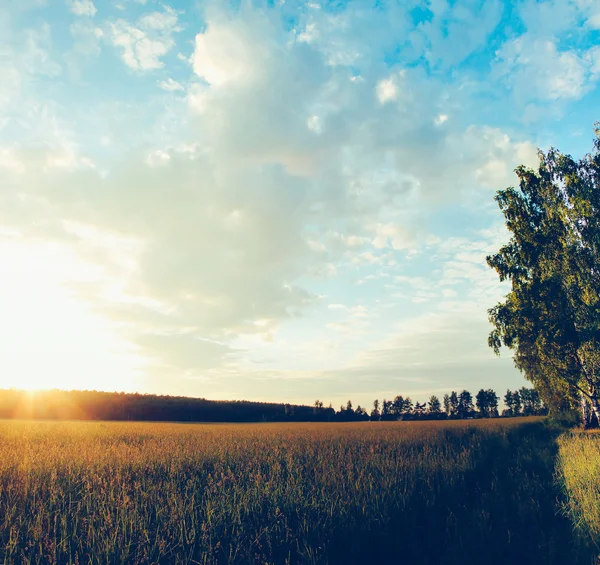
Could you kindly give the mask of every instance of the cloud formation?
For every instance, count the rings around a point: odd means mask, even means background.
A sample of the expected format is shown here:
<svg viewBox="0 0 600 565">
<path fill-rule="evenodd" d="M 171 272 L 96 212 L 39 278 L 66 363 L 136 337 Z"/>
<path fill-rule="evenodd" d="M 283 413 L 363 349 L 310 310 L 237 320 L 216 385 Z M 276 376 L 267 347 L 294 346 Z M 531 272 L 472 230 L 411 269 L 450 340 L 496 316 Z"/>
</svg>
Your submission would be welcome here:
<svg viewBox="0 0 600 565">
<path fill-rule="evenodd" d="M 161 12 L 154 12 L 146 14 L 139 18 L 134 25 L 123 19 L 119 19 L 110 25 L 111 31 L 111 39 L 114 46 L 121 50 L 121 55 L 124 63 L 133 70 L 146 71 L 161 68 L 165 65 L 160 59 L 165 55 L 175 46 L 174 34 L 179 31 L 177 15 L 173 9 L 167 7 Z"/>
<path fill-rule="evenodd" d="M 69 4 L 71 8 L 72 13 L 78 16 L 86 16 L 93 17 L 97 13 L 97 9 L 91 0 L 70 0 Z"/>
<path fill-rule="evenodd" d="M 33 21 L 23 29 L 7 19 L 0 52 L 0 212 L 0 225 L 9 245 L 36 246 L 51 243 L 77 259 L 59 278 L 71 297 L 105 323 L 129 357 L 140 389 L 222 398 L 231 397 L 312 402 L 315 395 L 336 402 L 352 394 L 364 405 L 376 395 L 420 394 L 463 386 L 516 386 L 522 384 L 508 357 L 498 361 L 487 348 L 486 310 L 505 292 L 483 261 L 505 238 L 493 200 L 494 191 L 513 183 L 516 164 L 535 164 L 538 139 L 522 126 L 521 116 L 535 104 L 559 112 L 595 92 L 599 59 L 597 46 L 559 42 L 577 21 L 594 30 L 595 6 L 553 1 L 566 14 L 562 27 L 546 17 L 547 3 L 526 3 L 520 8 L 518 36 L 506 23 L 501 2 L 430 3 L 422 12 L 397 7 L 379 8 L 357 0 L 335 11 L 317 3 L 288 3 L 274 7 L 201 5 L 198 18 L 191 6 L 154 8 L 139 1 L 100 12 L 89 1 L 69 2 L 72 42 L 66 55 L 54 40 L 53 24 Z"/>
</svg>

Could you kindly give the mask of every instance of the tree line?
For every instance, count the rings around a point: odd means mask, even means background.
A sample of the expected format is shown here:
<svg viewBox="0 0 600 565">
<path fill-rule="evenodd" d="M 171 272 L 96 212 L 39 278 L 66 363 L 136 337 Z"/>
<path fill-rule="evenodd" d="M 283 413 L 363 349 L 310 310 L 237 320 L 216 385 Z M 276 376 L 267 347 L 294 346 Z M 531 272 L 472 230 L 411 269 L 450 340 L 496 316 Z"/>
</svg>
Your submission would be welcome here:
<svg viewBox="0 0 600 565">
<path fill-rule="evenodd" d="M 493 389 L 482 389 L 474 396 L 467 389 L 460 392 L 453 391 L 449 394 L 445 394 L 441 401 L 436 395 L 432 395 L 427 402 L 414 401 L 408 396 L 397 395 L 393 400 L 375 400 L 370 411 L 359 405 L 354 408 L 351 399 L 337 411 L 330 405 L 326 409 L 321 401 L 315 401 L 313 408 L 314 414 L 317 418 L 335 421 L 370 421 L 419 420 L 463 419 L 544 415 L 548 412 L 536 390 L 523 387 L 514 391 L 508 390 L 503 398 L 506 408 L 499 412 L 499 398 Z"/>
<path fill-rule="evenodd" d="M 521 388 L 515 391 L 508 390 L 504 398 L 506 409 L 499 415 L 498 406 L 499 398 L 493 390 L 480 390 L 475 397 L 465 390 L 444 395 L 442 401 L 434 395 L 426 402 L 413 401 L 409 396 L 397 396 L 392 400 L 375 400 L 370 411 L 359 405 L 355 408 L 350 400 L 336 411 L 331 405 L 326 407 L 318 399 L 313 406 L 282 403 L 270 403 L 243 401 L 217 401 L 195 398 L 93 391 L 43 391 L 33 394 L 29 392 L 16 390 L 0 390 L 0 418 L 7 419 L 15 418 L 30 419 L 72 420 L 159 421 L 188 422 L 246 422 L 329 421 L 333 422 L 479 418 L 540 415 L 545 413 L 545 408 L 537 392 L 532 389 Z"/>
</svg>

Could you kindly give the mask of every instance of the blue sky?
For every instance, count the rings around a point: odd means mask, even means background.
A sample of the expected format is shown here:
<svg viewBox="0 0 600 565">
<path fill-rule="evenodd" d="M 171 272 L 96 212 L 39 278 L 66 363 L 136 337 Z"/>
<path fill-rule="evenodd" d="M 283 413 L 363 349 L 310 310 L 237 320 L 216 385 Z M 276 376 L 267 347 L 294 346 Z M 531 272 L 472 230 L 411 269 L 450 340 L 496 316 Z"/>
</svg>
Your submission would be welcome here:
<svg viewBox="0 0 600 565">
<path fill-rule="evenodd" d="M 537 148 L 552 146 L 579 156 L 590 148 L 600 100 L 600 5 L 593 0 L 356 2 L 206 2 L 135 0 L 26 0 L 8 3 L 0 14 L 0 303 L 0 372 L 3 386 L 88 388 L 292 402 L 352 402 L 370 406 L 373 400 L 408 394 L 419 400 L 452 390 L 524 386 L 507 353 L 497 359 L 487 347 L 487 312 L 506 292 L 484 260 L 508 238 L 492 195 L 515 182 L 515 165 L 535 165 Z"/>
</svg>

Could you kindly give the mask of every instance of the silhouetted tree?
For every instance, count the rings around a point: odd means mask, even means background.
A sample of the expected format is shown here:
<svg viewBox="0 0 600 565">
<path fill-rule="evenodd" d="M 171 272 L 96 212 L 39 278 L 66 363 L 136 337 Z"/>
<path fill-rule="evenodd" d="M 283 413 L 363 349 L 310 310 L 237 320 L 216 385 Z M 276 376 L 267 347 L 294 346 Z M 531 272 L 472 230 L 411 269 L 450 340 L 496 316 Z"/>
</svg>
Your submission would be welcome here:
<svg viewBox="0 0 600 565">
<path fill-rule="evenodd" d="M 522 410 L 523 402 L 520 390 L 510 391 L 508 388 L 504 398 L 504 402 L 507 407 L 506 412 L 508 416 L 518 416 L 522 415 Z M 527 396 L 528 392 L 525 393 Z"/>
<path fill-rule="evenodd" d="M 459 399 L 457 393 L 453 390 L 450 395 L 449 402 L 450 400 L 450 417 L 454 418 L 459 416 Z"/>
<path fill-rule="evenodd" d="M 440 413 L 441 411 L 441 406 L 440 401 L 437 396 L 433 395 L 432 395 L 429 400 L 428 405 L 428 409 L 430 413 L 436 415 Z"/>
<path fill-rule="evenodd" d="M 393 415 L 392 408 L 393 403 L 392 402 L 385 399 L 384 399 L 382 403 L 381 418 L 389 420 Z"/>
<path fill-rule="evenodd" d="M 542 413 L 542 403 L 538 391 L 524 387 L 522 387 L 519 391 L 520 400 L 522 405 L 523 415 L 528 416 L 537 415 Z"/>
<path fill-rule="evenodd" d="M 380 401 L 376 400 L 373 403 L 373 409 L 371 412 L 371 420 L 379 420 L 380 418 L 379 406 L 379 402 Z"/>
<path fill-rule="evenodd" d="M 476 404 L 481 416 L 486 418 L 498 416 L 498 398 L 495 392 L 491 389 L 486 390 L 482 389 L 476 394 Z"/>
<path fill-rule="evenodd" d="M 395 398 L 392 405 L 392 411 L 395 416 L 399 416 L 403 413 L 404 409 L 404 400 L 403 396 L 399 395 L 395 397 Z"/>
<path fill-rule="evenodd" d="M 515 416 L 514 410 L 513 399 L 512 391 L 508 388 L 504 396 L 503 400 L 506 407 L 505 411 L 503 413 L 504 415 L 509 416 Z"/>
<path fill-rule="evenodd" d="M 465 418 L 471 416 L 473 412 L 473 402 L 471 393 L 467 390 L 463 390 L 458 397 L 458 412 L 459 418 Z"/>
<path fill-rule="evenodd" d="M 321 400 L 316 400 L 314 404 L 313 413 L 317 416 L 323 413 L 323 402 L 319 401 Z"/>
<path fill-rule="evenodd" d="M 443 400 L 443 404 L 444 410 L 447 416 L 450 417 L 451 415 L 451 406 L 450 397 L 448 394 L 444 394 Z"/>
<path fill-rule="evenodd" d="M 519 390 L 515 390 L 512 394 L 513 400 L 512 398 L 512 403 L 514 411 L 514 415 L 517 416 L 521 415 L 522 407 L 522 401 Z"/>
</svg>

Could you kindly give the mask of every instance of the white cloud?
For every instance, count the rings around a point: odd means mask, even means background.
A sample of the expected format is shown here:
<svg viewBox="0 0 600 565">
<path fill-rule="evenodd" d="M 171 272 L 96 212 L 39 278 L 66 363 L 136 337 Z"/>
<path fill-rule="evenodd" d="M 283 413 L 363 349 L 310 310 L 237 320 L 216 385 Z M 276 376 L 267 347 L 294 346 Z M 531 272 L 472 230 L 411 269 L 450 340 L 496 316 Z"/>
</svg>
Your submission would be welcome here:
<svg viewBox="0 0 600 565">
<path fill-rule="evenodd" d="M 307 24 L 305 28 L 302 32 L 298 33 L 298 41 L 310 43 L 316 40 L 319 36 L 319 32 L 316 23 L 312 22 Z"/>
<path fill-rule="evenodd" d="M 529 33 L 540 39 L 550 39 L 581 23 L 579 11 L 578 0 L 547 0 L 544 2 L 538 2 L 533 0 L 529 0 L 519 5 L 519 14 Z"/>
<path fill-rule="evenodd" d="M 25 172 L 25 167 L 22 161 L 17 154 L 14 148 L 6 147 L 0 147 L 0 169 L 4 168 L 16 172 Z"/>
<path fill-rule="evenodd" d="M 148 156 L 146 160 L 147 164 L 153 167 L 166 165 L 170 161 L 171 157 L 167 151 L 161 150 L 152 151 Z"/>
<path fill-rule="evenodd" d="M 378 249 L 390 247 L 396 250 L 408 249 L 414 246 L 415 242 L 412 236 L 408 230 L 399 225 L 389 224 L 380 224 L 375 227 L 376 235 L 372 242 L 373 246 Z"/>
<path fill-rule="evenodd" d="M 154 374 L 184 375 L 194 378 L 226 378 L 252 359 L 253 352 L 240 352 L 241 343 L 280 342 L 278 333 L 293 325 L 310 326 L 308 333 L 323 332 L 323 363 L 344 365 L 331 351 L 368 350 L 374 334 L 389 332 L 399 318 L 444 301 L 444 308 L 463 307 L 461 285 L 482 282 L 475 295 L 482 312 L 492 286 L 475 263 L 482 250 L 465 247 L 445 258 L 436 276 L 405 276 L 408 253 L 422 250 L 423 242 L 441 254 L 442 237 L 428 237 L 430 217 L 447 202 L 463 210 L 491 200 L 491 190 L 509 182 L 513 165 L 529 158 L 533 145 L 513 139 L 500 130 L 471 125 L 470 99 L 463 85 L 446 84 L 413 66 L 399 74 L 372 62 L 397 40 L 392 24 L 405 20 L 351 12 L 334 19 L 314 8 L 312 29 L 301 21 L 298 29 L 318 30 L 308 39 L 289 29 L 268 10 L 260 11 L 244 5 L 239 13 L 207 12 L 205 30 L 196 37 L 192 62 L 195 78 L 176 83 L 169 68 L 154 84 L 168 91 L 185 91 L 185 96 L 150 95 L 138 104 L 87 108 L 71 117 L 73 128 L 86 116 L 76 135 L 48 118 L 61 113 L 53 106 L 27 118 L 28 127 L 48 128 L 40 148 L 25 144 L 0 151 L 0 165 L 6 169 L 6 190 L 1 192 L 0 224 L 25 230 L 25 238 L 60 242 L 100 269 L 96 280 L 72 286 L 99 313 L 118 323 L 123 337 L 152 363 Z M 132 70 L 162 68 L 179 26 L 175 13 L 167 9 L 132 22 L 117 19 L 106 31 Z M 368 291 L 391 281 L 405 294 L 380 325 Z M 103 140 L 98 156 L 105 167 L 86 160 L 88 139 Z M 372 374 L 390 377 L 392 354 L 381 354 Z M 44 47 L 45 56 L 32 49 L 32 68 L 49 70 L 52 59 Z M 366 373 L 367 363 L 348 364 L 351 378 Z M 77 27 L 71 31 L 98 39 L 95 26 Z M 120 139 L 131 136 L 139 151 L 123 151 Z M 288 374 L 290 360 L 267 374 Z M 363 280 L 365 293 L 347 299 Z M 451 335 L 450 321 L 446 330 L 421 339 Z M 15 92 L 20 92 L 22 73 L 15 74 Z M 299 362 L 308 362 L 310 351 L 302 350 Z M 95 113 L 102 125 L 87 119 Z"/>
<path fill-rule="evenodd" d="M 134 25 L 122 19 L 111 24 L 111 39 L 113 44 L 122 50 L 122 58 L 126 65 L 135 70 L 150 70 L 164 67 L 162 59 L 175 45 L 173 35 L 179 31 L 177 14 L 171 8 L 165 7 L 163 12 L 155 12 L 142 16 Z"/>
<path fill-rule="evenodd" d="M 72 13 L 79 16 L 86 16 L 93 17 L 97 13 L 97 9 L 91 0 L 70 0 L 69 2 L 71 9 Z"/>
<path fill-rule="evenodd" d="M 61 75 L 63 69 L 53 55 L 51 27 L 44 21 L 38 27 L 25 29 L 14 33 L 2 29 L 2 19 L 0 15 L 0 93 L 0 133 L 11 142 L 17 137 L 15 131 L 27 124 L 28 133 L 38 132 L 49 126 L 45 118 L 45 109 L 48 105 L 48 101 L 36 99 L 46 80 L 50 81 Z M 37 114 L 35 122 L 28 123 L 33 114 Z"/>
<path fill-rule="evenodd" d="M 85 23 L 81 20 L 78 20 L 70 26 L 70 30 L 75 42 L 74 49 L 78 54 L 96 56 L 100 54 L 101 50 L 100 45 L 100 41 L 104 35 L 104 33 L 101 28 Z"/>
<path fill-rule="evenodd" d="M 592 14 L 588 20 L 588 25 L 594 29 L 600 29 L 600 11 L 597 12 L 599 13 Z"/>
<path fill-rule="evenodd" d="M 587 51 L 586 56 L 585 54 L 586 62 L 590 65 L 590 70 L 594 79 L 600 78 L 600 47 L 593 47 Z"/>
<path fill-rule="evenodd" d="M 309 129 L 319 135 L 322 131 L 322 127 L 321 122 L 318 116 L 314 115 L 310 116 L 307 120 L 307 125 L 308 129 Z"/>
<path fill-rule="evenodd" d="M 454 5 L 447 2 L 430 3 L 429 8 L 434 14 L 433 18 L 429 21 L 422 22 L 411 34 L 413 46 L 422 49 L 426 57 L 432 66 L 446 68 L 458 65 L 470 56 L 488 45 L 488 39 L 500 22 L 503 10 L 503 4 L 500 0 L 470 1 Z"/>
<path fill-rule="evenodd" d="M 526 35 L 506 43 L 497 54 L 495 69 L 498 74 L 503 77 L 520 101 L 539 100 L 554 101 L 559 100 L 580 99 L 591 87 L 591 81 L 595 79 L 592 60 L 593 50 L 581 52 L 574 50 L 559 50 L 555 40 L 536 39 Z"/>
<path fill-rule="evenodd" d="M 226 22 L 219 19 L 213 22 L 209 22 L 205 31 L 197 35 L 195 41 L 195 49 L 192 60 L 194 72 L 215 87 L 239 83 L 243 84 L 255 79 L 264 69 L 268 62 L 270 55 L 267 45 L 257 39 L 256 33 L 262 31 L 267 37 L 272 34 L 272 26 L 268 20 L 255 16 L 255 21 L 249 23 L 241 19 L 231 22 Z"/>
<path fill-rule="evenodd" d="M 21 46 L 22 51 L 17 56 L 21 57 L 24 71 L 32 75 L 44 75 L 50 77 L 58 76 L 62 71 L 61 67 L 54 59 L 51 54 L 52 39 L 50 25 L 44 22 L 38 29 L 30 29 L 25 32 L 25 38 L 24 45 Z"/>
<path fill-rule="evenodd" d="M 397 100 L 398 96 L 398 87 L 396 83 L 393 78 L 389 78 L 380 81 L 376 87 L 376 93 L 380 104 L 385 104 L 385 103 Z"/>
<path fill-rule="evenodd" d="M 159 81 L 159 85 L 161 89 L 171 92 L 183 91 L 184 87 L 180 83 L 169 77 L 167 80 Z"/>
</svg>

